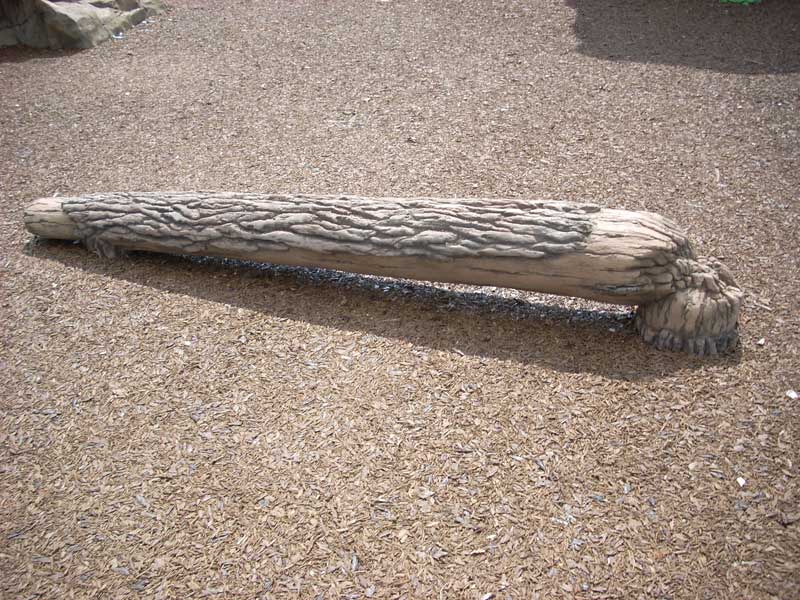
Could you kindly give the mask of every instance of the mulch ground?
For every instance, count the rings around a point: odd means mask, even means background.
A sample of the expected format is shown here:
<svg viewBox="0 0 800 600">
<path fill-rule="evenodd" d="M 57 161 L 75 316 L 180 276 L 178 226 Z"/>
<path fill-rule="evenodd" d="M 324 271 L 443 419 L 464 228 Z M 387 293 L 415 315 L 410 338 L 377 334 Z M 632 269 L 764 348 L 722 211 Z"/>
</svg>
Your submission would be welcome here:
<svg viewBox="0 0 800 600">
<path fill-rule="evenodd" d="M 701 0 L 671 2 L 330 0 L 213 1 L 173 0 L 170 10 L 115 41 L 82 53 L 0 49 L 0 593 L 3 598 L 800 598 L 800 401 L 786 391 L 800 389 L 798 203 L 800 184 L 800 2 L 770 0 L 748 7 Z M 634 336 L 626 309 L 512 291 L 351 276 L 339 273 L 140 254 L 109 262 L 76 245 L 34 241 L 21 227 L 23 206 L 39 196 L 87 192 L 166 189 L 543 198 L 579 201 L 666 213 L 689 231 L 700 255 L 722 256 L 748 294 L 741 320 L 742 346 L 733 356 L 702 360 L 651 349 Z"/>
</svg>

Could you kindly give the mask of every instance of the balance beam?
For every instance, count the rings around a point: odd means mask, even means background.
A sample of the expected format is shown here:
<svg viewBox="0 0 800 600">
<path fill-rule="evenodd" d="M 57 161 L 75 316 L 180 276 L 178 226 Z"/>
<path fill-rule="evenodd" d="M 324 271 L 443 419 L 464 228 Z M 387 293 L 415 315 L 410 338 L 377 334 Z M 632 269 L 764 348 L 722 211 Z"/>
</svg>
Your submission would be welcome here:
<svg viewBox="0 0 800 600">
<path fill-rule="evenodd" d="M 683 232 L 673 222 L 655 213 L 600 208 L 592 204 L 504 199 L 375 198 L 340 196 L 199 192 L 99 193 L 76 197 L 41 198 L 27 207 L 24 217 L 28 231 L 43 238 L 79 240 L 103 256 L 115 257 L 120 249 L 222 257 L 412 279 L 514 288 L 626 305 L 637 305 L 635 326 L 645 341 L 659 348 L 702 355 L 733 351 L 738 339 L 738 316 L 743 296 L 729 271 L 716 260 L 697 257 Z"/>
</svg>

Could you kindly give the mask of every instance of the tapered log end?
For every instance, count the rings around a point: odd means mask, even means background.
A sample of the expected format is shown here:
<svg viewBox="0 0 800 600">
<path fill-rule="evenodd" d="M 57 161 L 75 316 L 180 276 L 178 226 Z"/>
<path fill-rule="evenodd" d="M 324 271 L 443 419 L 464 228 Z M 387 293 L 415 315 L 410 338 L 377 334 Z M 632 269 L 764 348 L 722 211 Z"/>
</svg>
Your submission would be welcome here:
<svg viewBox="0 0 800 600">
<path fill-rule="evenodd" d="M 50 197 L 38 199 L 30 204 L 24 211 L 24 222 L 28 231 L 37 236 L 48 239 L 76 240 L 80 237 L 75 224 L 63 209 L 62 204 L 62 198 Z"/>
<path fill-rule="evenodd" d="M 645 341 L 661 349 L 686 352 L 699 356 L 723 354 L 735 350 L 738 342 L 738 317 L 744 293 L 736 284 L 728 270 L 715 259 L 686 261 L 690 265 L 687 276 L 679 282 L 675 292 L 655 302 L 639 306 L 634 324 Z"/>
</svg>

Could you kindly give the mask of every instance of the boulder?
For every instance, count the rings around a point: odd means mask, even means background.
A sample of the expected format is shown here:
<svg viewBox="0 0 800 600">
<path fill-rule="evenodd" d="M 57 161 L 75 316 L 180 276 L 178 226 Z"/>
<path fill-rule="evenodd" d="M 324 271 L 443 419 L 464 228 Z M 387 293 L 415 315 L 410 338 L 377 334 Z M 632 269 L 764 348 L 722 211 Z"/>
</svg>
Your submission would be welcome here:
<svg viewBox="0 0 800 600">
<path fill-rule="evenodd" d="M 1 0 L 0 5 L 0 47 L 18 45 L 52 49 L 92 47 L 134 26 L 150 16 L 163 10 L 162 0 Z"/>
</svg>

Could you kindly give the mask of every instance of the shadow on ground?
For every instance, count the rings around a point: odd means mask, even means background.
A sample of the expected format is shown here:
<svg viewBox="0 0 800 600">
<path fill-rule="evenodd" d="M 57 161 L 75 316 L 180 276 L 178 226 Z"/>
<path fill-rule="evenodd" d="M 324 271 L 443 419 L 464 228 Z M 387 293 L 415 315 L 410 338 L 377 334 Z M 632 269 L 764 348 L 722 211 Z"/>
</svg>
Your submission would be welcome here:
<svg viewBox="0 0 800 600">
<path fill-rule="evenodd" d="M 62 49 L 58 50 L 46 49 L 38 49 L 21 46 L 0 47 L 0 64 L 9 63 L 21 63 L 38 60 L 61 59 L 73 57 L 86 50 L 80 49 Z"/>
<path fill-rule="evenodd" d="M 297 321 L 400 340 L 433 349 L 458 352 L 465 355 L 509 360 L 571 373 L 596 373 L 613 379 L 638 380 L 705 366 L 711 361 L 724 367 L 740 362 L 740 352 L 716 359 L 699 359 L 682 354 L 658 351 L 646 345 L 633 330 L 630 315 L 612 311 L 574 309 L 491 293 L 491 288 L 453 291 L 422 282 L 357 275 L 330 270 L 289 267 L 213 258 L 175 256 L 138 252 L 114 261 L 99 258 L 75 243 L 40 240 L 28 246 L 28 253 L 38 258 L 57 261 L 69 267 L 166 291 Z"/>
<path fill-rule="evenodd" d="M 606 60 L 688 66 L 727 73 L 746 74 L 789 73 L 800 71 L 800 0 L 763 0 L 761 4 L 747 5 L 727 4 L 714 0 L 616 0 L 600 2 L 596 0 L 566 0 L 566 5 L 576 11 L 574 30 L 580 44 L 578 49 L 581 53 Z"/>
</svg>

